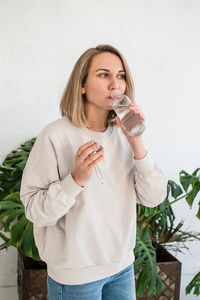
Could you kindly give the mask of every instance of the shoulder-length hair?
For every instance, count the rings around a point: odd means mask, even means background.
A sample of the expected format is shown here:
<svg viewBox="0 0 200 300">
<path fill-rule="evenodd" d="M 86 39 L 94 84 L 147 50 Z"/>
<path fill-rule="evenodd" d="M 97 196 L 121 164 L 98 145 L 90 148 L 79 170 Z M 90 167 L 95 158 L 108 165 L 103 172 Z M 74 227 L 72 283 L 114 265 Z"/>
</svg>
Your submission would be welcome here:
<svg viewBox="0 0 200 300">
<path fill-rule="evenodd" d="M 99 45 L 95 48 L 91 48 L 84 52 L 80 57 L 76 63 L 73 69 L 66 87 L 62 98 L 60 104 L 60 109 L 62 116 L 67 116 L 71 120 L 72 124 L 78 127 L 83 127 L 87 125 L 87 119 L 86 102 L 84 96 L 82 93 L 82 88 L 87 78 L 88 72 L 90 68 L 93 57 L 98 54 L 105 52 L 109 52 L 116 55 L 120 58 L 125 72 L 126 84 L 126 89 L 125 93 L 130 99 L 134 100 L 134 86 L 132 77 L 127 63 L 125 59 L 121 53 L 117 49 L 110 45 Z M 112 109 L 108 114 L 108 122 L 110 122 L 116 115 Z"/>
</svg>

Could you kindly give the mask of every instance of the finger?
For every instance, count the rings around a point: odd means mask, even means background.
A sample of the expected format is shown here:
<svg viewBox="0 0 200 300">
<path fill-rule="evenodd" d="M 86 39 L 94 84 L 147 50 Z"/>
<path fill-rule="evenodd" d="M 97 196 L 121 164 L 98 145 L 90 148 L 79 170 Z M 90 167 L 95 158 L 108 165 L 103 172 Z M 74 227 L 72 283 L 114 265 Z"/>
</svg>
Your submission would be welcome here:
<svg viewBox="0 0 200 300">
<path fill-rule="evenodd" d="M 77 157 L 79 157 L 82 152 L 87 149 L 93 145 L 94 145 L 94 141 L 89 141 L 91 142 L 88 142 L 82 145 L 78 150 L 76 154 Z"/>
<path fill-rule="evenodd" d="M 95 144 L 94 144 L 90 146 L 81 152 L 78 158 L 79 159 L 82 164 L 88 157 L 89 156 L 97 150 L 100 146 L 101 145 Z"/>
<path fill-rule="evenodd" d="M 130 106 L 130 110 L 134 112 L 132 113 L 138 114 L 141 119 L 145 120 L 144 114 L 142 113 L 141 109 L 138 104 L 134 103 L 133 102 Z"/>
<path fill-rule="evenodd" d="M 96 149 L 95 149 L 94 153 L 93 151 L 91 155 L 94 155 L 95 154 L 102 149 L 104 148 L 101 146 L 100 146 Z"/>
<path fill-rule="evenodd" d="M 130 110 L 134 112 L 135 114 L 139 114 L 143 115 L 143 114 L 139 106 L 130 106 Z"/>
<path fill-rule="evenodd" d="M 139 113 L 139 117 L 144 121 L 145 121 L 145 117 L 144 117 L 143 113 Z"/>
<path fill-rule="evenodd" d="M 103 159 L 104 151 L 102 147 L 102 149 L 95 153 L 96 154 L 91 153 L 85 160 L 84 162 L 85 166 L 93 166 L 93 162 L 95 165 L 95 161 L 98 161 L 101 156 Z"/>
<path fill-rule="evenodd" d="M 98 164 L 104 157 L 104 155 L 99 153 L 100 155 L 95 159 L 89 163 L 88 167 L 92 168 Z"/>
<path fill-rule="evenodd" d="M 141 111 L 141 109 L 139 105 L 135 102 L 130 104 L 130 109 L 132 109 L 136 110 Z"/>
</svg>

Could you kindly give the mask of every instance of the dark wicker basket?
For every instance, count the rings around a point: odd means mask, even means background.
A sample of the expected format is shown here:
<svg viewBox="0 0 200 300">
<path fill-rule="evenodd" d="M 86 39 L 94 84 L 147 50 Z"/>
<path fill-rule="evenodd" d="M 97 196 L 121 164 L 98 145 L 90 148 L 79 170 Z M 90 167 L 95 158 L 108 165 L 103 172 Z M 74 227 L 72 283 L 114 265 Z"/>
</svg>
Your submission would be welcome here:
<svg viewBox="0 0 200 300">
<path fill-rule="evenodd" d="M 19 300 L 48 300 L 47 295 L 47 286 L 46 281 L 47 275 L 46 264 L 42 262 L 37 262 L 30 258 L 23 256 L 19 251 L 18 258 L 18 288 Z"/>
</svg>

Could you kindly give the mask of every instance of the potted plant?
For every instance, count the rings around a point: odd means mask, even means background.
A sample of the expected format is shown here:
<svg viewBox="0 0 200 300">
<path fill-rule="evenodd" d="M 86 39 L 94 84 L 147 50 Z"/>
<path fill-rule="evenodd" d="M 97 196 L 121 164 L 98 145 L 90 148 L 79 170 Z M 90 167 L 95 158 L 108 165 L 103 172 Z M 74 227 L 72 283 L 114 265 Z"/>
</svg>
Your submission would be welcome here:
<svg viewBox="0 0 200 300">
<path fill-rule="evenodd" d="M 46 294 L 47 290 L 46 285 L 46 264 L 40 260 L 37 248 L 34 241 L 33 232 L 33 224 L 26 219 L 24 206 L 20 200 L 19 192 L 20 188 L 22 173 L 26 163 L 27 159 L 35 141 L 35 138 L 22 145 L 16 150 L 9 154 L 7 156 L 0 168 L 0 236 L 4 241 L 0 246 L 0 250 L 12 246 L 16 247 L 19 251 L 18 260 L 18 285 L 19 299 L 24 300 L 35 299 L 46 300 L 47 298 Z"/>
<path fill-rule="evenodd" d="M 136 288 L 138 297 L 142 297 L 142 299 L 159 299 L 159 296 L 151 296 L 163 294 L 161 299 L 172 299 L 171 298 L 173 292 L 175 297 L 174 300 L 179 299 L 180 278 L 181 270 L 181 264 L 170 254 L 166 253 L 167 248 L 172 250 L 181 251 L 180 244 L 184 247 L 184 242 L 187 241 L 200 240 L 200 233 L 186 232 L 181 230 L 183 223 L 182 221 L 175 227 L 175 216 L 171 205 L 184 198 L 191 207 L 200 189 L 200 169 L 196 169 L 194 173 L 191 175 L 184 171 L 179 172 L 181 186 L 170 180 L 168 182 L 168 192 L 165 201 L 160 205 L 154 208 L 148 208 L 138 204 L 137 219 L 138 233 L 136 246 L 134 251 L 136 258 L 134 265 L 135 267 L 135 272 L 138 276 Z M 200 271 L 188 285 L 186 289 L 187 294 L 191 293 L 191 292 L 194 287 L 194 295 L 200 295 Z M 169 261 L 169 265 L 161 264 L 165 261 Z M 200 209 L 197 213 L 197 216 L 200 220 Z M 143 295 L 145 289 L 145 297 Z"/>
<path fill-rule="evenodd" d="M 177 260 L 164 249 L 170 244 L 177 244 L 180 240 L 196 239 L 200 240 L 199 234 L 194 234 L 190 232 L 183 232 L 181 229 L 182 223 L 174 227 L 175 216 L 172 209 L 172 204 L 184 198 L 191 207 L 200 189 L 200 169 L 196 169 L 191 175 L 182 170 L 180 173 L 180 186 L 173 181 L 169 180 L 168 185 L 168 194 L 164 202 L 160 205 L 154 208 L 148 208 L 138 204 L 137 219 L 138 217 L 136 246 L 134 251 L 136 259 L 134 264 L 136 277 L 136 288 L 138 299 L 148 299 L 159 299 L 157 295 L 161 294 L 163 285 L 162 280 L 163 270 L 160 272 L 162 256 L 172 261 Z M 40 259 L 33 235 L 33 224 L 25 218 L 25 214 L 24 207 L 20 199 L 19 193 L 22 173 L 30 152 L 35 141 L 35 137 L 22 145 L 17 149 L 8 154 L 0 167 L 0 236 L 4 241 L 0 246 L 0 250 L 8 247 L 13 246 L 19 249 L 19 259 L 18 263 L 19 267 L 18 281 L 20 300 L 29 299 L 33 296 L 37 299 L 47 299 L 46 294 L 46 265 Z M 188 285 L 186 289 L 186 293 L 192 292 L 196 295 L 200 295 L 200 271 Z M 179 299 L 179 286 L 180 282 L 177 282 L 178 289 L 173 292 L 178 295 L 174 299 Z M 200 210 L 196 215 L 200 220 Z M 29 278 L 31 278 L 31 283 L 27 283 Z M 180 264 L 178 261 L 179 269 L 180 274 Z M 26 291 L 23 290 L 26 285 Z"/>
</svg>

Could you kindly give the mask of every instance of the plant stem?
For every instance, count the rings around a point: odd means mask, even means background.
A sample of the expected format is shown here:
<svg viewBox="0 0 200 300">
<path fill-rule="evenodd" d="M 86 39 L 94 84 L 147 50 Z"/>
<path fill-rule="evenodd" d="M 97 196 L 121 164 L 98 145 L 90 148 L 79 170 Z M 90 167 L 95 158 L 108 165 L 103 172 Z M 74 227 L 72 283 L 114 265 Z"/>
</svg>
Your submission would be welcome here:
<svg viewBox="0 0 200 300">
<path fill-rule="evenodd" d="M 156 215 L 162 212 L 163 210 L 163 209 L 161 210 L 159 210 L 155 212 L 150 216 L 145 219 L 141 222 L 140 226 L 144 224 L 145 223 L 149 223 L 150 220 Z M 177 198 L 174 200 L 165 205 L 164 209 L 166 209 L 166 208 L 170 206 L 176 202 L 182 199 L 183 198 L 187 197 L 190 192 L 189 190 L 189 192 L 178 198 Z"/>
<path fill-rule="evenodd" d="M 198 240 L 200 240 L 200 238 L 190 233 L 179 230 L 178 231 L 178 232 L 188 235 L 188 236 Z"/>
</svg>

